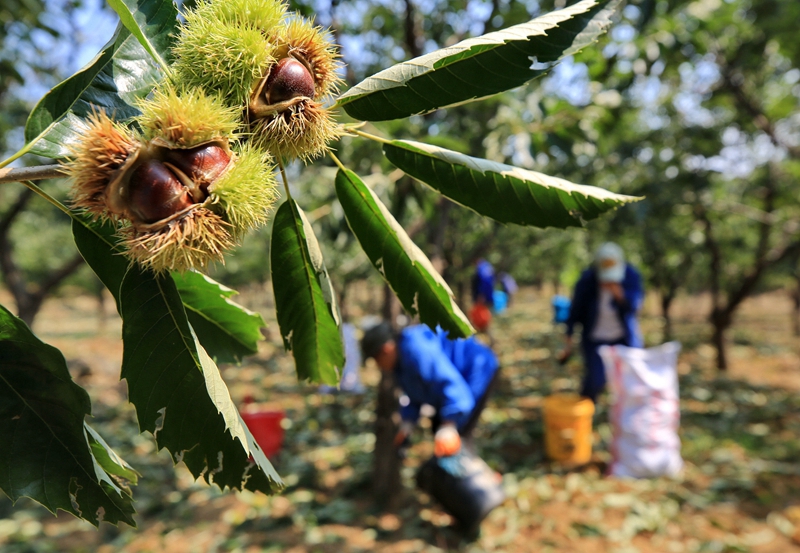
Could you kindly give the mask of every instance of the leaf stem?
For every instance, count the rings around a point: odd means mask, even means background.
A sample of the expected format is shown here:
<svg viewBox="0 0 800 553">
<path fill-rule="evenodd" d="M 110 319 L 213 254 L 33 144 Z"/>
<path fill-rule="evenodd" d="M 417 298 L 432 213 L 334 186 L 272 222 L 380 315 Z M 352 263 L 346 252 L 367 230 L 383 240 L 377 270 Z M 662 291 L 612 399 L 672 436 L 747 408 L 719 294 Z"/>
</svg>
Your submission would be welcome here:
<svg viewBox="0 0 800 553">
<path fill-rule="evenodd" d="M 28 188 L 60 210 L 66 214 L 71 218 L 75 219 L 76 217 L 72 211 L 62 203 L 47 193 L 34 183 L 31 181 L 19 181 Z"/>
<path fill-rule="evenodd" d="M 328 153 L 331 158 L 334 162 L 342 171 L 346 171 L 347 169 L 333 152 L 334 151 L 328 151 Z"/>
<path fill-rule="evenodd" d="M 41 165 L 41 166 L 14 168 L 0 168 L 0 184 L 12 182 L 19 182 L 40 180 L 56 178 L 61 178 L 67 176 L 64 167 L 57 165 Z"/>
<path fill-rule="evenodd" d="M 384 144 L 390 144 L 391 141 L 378 136 L 367 133 L 356 128 L 352 128 L 351 132 L 362 137 Z"/>
<path fill-rule="evenodd" d="M 290 193 L 288 180 L 283 162 L 280 158 L 277 161 L 278 165 L 282 178 L 284 186 L 287 196 L 290 200 L 292 197 L 291 193 Z"/>
<path fill-rule="evenodd" d="M 32 140 L 26 144 L 22 149 L 13 155 L 11 157 L 0 162 L 0 169 L 22 157 L 23 156 L 33 149 L 33 147 L 36 143 L 36 140 Z"/>
</svg>

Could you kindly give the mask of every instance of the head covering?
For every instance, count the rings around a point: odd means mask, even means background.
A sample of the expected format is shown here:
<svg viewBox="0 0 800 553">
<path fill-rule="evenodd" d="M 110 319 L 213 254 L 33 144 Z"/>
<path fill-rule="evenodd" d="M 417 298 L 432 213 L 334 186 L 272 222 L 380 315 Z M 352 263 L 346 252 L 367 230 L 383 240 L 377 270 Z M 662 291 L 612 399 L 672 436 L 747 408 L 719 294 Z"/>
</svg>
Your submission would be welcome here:
<svg viewBox="0 0 800 553">
<path fill-rule="evenodd" d="M 612 242 L 605 242 L 597 250 L 595 254 L 595 266 L 597 271 L 598 279 L 602 282 L 620 282 L 624 279 L 625 271 L 625 262 L 623 250 L 620 246 Z"/>
<path fill-rule="evenodd" d="M 361 341 L 361 348 L 364 360 L 375 357 L 380 351 L 382 346 L 386 343 L 396 338 L 390 324 L 386 322 L 382 322 L 366 330 Z"/>
</svg>

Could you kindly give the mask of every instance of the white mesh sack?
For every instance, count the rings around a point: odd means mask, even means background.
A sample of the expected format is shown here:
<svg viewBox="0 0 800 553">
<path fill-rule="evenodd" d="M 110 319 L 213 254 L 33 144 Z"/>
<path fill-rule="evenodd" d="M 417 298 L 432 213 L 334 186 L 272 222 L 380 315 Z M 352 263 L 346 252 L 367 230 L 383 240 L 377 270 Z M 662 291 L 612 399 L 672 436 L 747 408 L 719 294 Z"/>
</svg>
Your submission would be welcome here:
<svg viewBox="0 0 800 553">
<path fill-rule="evenodd" d="M 608 386 L 613 398 L 610 416 L 612 428 L 612 464 L 609 471 L 611 475 L 643 478 L 661 476 L 676 476 L 684 465 L 680 453 L 680 441 L 677 433 L 680 415 L 677 370 L 677 359 L 681 345 L 677 342 L 669 342 L 653 348 L 632 348 L 624 346 L 603 346 L 598 350 L 604 365 Z"/>
</svg>

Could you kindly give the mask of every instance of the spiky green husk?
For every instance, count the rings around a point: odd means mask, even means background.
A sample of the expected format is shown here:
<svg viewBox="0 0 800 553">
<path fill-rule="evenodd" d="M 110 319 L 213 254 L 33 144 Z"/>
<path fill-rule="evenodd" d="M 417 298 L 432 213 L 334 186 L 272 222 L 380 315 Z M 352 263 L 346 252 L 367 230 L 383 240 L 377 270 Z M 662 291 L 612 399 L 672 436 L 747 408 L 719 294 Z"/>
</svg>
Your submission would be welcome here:
<svg viewBox="0 0 800 553">
<path fill-rule="evenodd" d="M 260 30 L 252 27 L 235 25 L 216 17 L 208 18 L 204 11 L 189 11 L 186 16 L 187 22 L 173 47 L 174 58 L 175 82 L 180 86 L 189 88 L 196 87 L 218 94 L 228 106 L 246 106 L 255 83 L 260 80 L 275 60 L 272 54 L 274 46 Z"/>
<path fill-rule="evenodd" d="M 275 58 L 280 59 L 291 55 L 301 58 L 306 61 L 312 70 L 316 88 L 315 100 L 320 100 L 336 93 L 342 81 L 337 73 L 340 68 L 339 56 L 330 31 L 322 28 L 303 18 L 297 17 L 288 20 L 279 30 L 276 39 L 276 45 Z"/>
<path fill-rule="evenodd" d="M 212 262 L 223 262 L 223 254 L 235 245 L 230 233 L 230 226 L 218 215 L 203 207 L 198 207 L 180 218 L 170 222 L 158 231 L 139 232 L 132 226 L 121 229 L 122 242 L 126 249 L 126 255 L 133 261 L 157 273 L 172 271 L 183 272 L 190 269 L 204 269 Z"/>
<path fill-rule="evenodd" d="M 319 103 L 311 101 L 303 101 L 281 113 L 273 116 L 253 121 L 253 135 L 252 140 L 257 144 L 277 156 L 301 159 L 306 162 L 326 152 L 329 142 L 337 138 L 341 135 L 340 129 L 331 116 L 331 112 Z"/>
<path fill-rule="evenodd" d="M 162 139 L 172 146 L 183 148 L 190 148 L 205 142 L 222 138 L 235 138 L 235 132 L 240 124 L 240 108 L 225 106 L 216 94 L 207 94 L 200 88 L 190 88 L 180 91 L 171 85 L 165 85 L 155 90 L 152 98 L 141 101 L 139 107 L 142 113 L 137 119 L 143 130 L 145 137 L 149 140 L 156 138 Z"/>
<path fill-rule="evenodd" d="M 141 147 L 140 141 L 128 128 L 110 119 L 104 111 L 93 113 L 87 118 L 87 127 L 81 132 L 79 141 L 68 146 L 71 160 L 65 167 L 66 171 L 73 180 L 73 185 L 71 190 L 72 204 L 77 208 L 83 209 L 94 218 L 112 218 L 113 216 L 108 210 L 106 202 L 106 190 L 109 183 L 123 166 L 130 156 Z"/>
<path fill-rule="evenodd" d="M 195 11 L 199 16 L 226 22 L 233 25 L 258 29 L 268 35 L 279 23 L 285 14 L 287 8 L 285 4 L 278 0 L 216 0 L 214 1 L 198 1 Z"/>
<path fill-rule="evenodd" d="M 236 240 L 250 230 L 266 223 L 270 209 L 278 197 L 275 178 L 275 167 L 268 153 L 251 145 L 246 145 L 234 152 L 235 158 L 229 169 L 209 188 L 210 199 L 209 208 L 224 217 L 231 225 L 231 233 Z"/>
</svg>

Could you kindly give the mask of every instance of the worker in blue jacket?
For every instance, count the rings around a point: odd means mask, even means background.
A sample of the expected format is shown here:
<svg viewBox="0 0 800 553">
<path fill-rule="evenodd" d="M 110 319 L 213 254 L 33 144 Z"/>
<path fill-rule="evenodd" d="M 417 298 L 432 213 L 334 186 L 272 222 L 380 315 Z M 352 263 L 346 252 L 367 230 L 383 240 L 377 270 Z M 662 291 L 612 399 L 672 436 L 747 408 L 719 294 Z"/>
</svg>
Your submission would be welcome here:
<svg viewBox="0 0 800 553">
<path fill-rule="evenodd" d="M 435 331 L 425 325 L 408 326 L 395 336 L 388 324 L 384 323 L 367 330 L 362 341 L 362 349 L 365 359 L 372 357 L 383 371 L 393 371 L 397 382 L 408 400 L 401 408 L 402 425 L 394 441 L 399 446 L 406 441 L 416 424 L 422 404 L 429 404 L 437 410 L 433 422 L 435 453 L 439 457 L 454 455 L 461 450 L 463 440 L 468 444 L 498 374 L 498 361 L 491 349 L 474 339 L 450 339 L 440 327 Z"/>
<path fill-rule="evenodd" d="M 475 261 L 475 272 L 473 275 L 471 283 L 472 293 L 472 298 L 474 303 L 481 303 L 492 309 L 494 306 L 495 272 L 493 266 L 484 259 L 480 258 Z"/>
<path fill-rule="evenodd" d="M 598 352 L 600 345 L 620 344 L 632 347 L 644 347 L 636 316 L 644 298 L 641 277 L 637 270 L 625 261 L 622 249 L 612 241 L 601 245 L 595 254 L 594 264 L 583 272 L 575 287 L 568 318 L 566 322 L 566 341 L 564 350 L 559 354 L 559 360 L 564 361 L 571 355 L 573 348 L 572 336 L 576 323 L 582 326 L 581 346 L 585 364 L 585 373 L 582 385 L 581 395 L 595 401 L 606 385 L 606 379 L 603 364 Z"/>
</svg>

